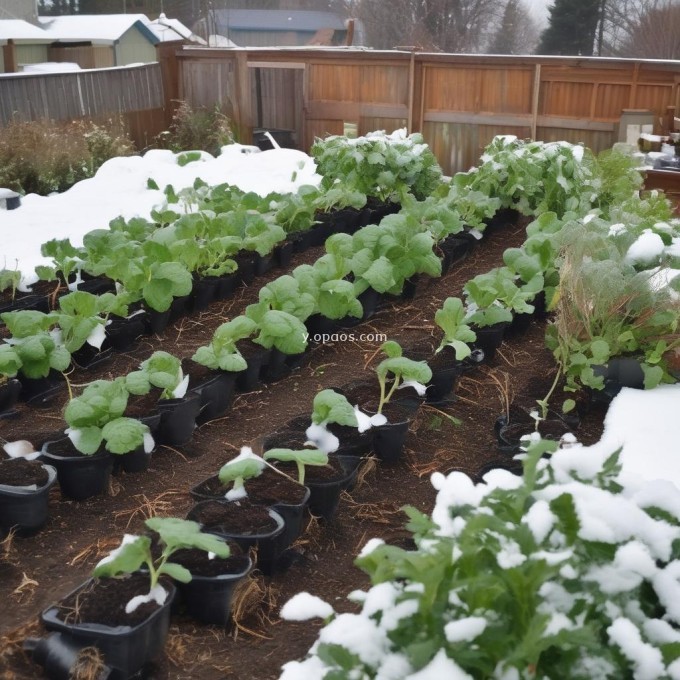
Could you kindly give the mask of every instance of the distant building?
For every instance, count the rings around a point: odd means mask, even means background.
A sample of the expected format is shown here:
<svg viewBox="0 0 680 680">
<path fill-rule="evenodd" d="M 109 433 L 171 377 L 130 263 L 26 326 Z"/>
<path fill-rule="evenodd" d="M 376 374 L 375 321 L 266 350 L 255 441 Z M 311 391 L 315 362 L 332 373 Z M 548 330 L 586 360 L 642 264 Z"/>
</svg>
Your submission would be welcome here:
<svg viewBox="0 0 680 680">
<path fill-rule="evenodd" d="M 292 10 L 267 10 L 224 9 L 211 11 L 207 18 L 201 19 L 194 27 L 194 32 L 202 36 L 220 35 L 237 45 L 243 47 L 262 47 L 318 45 L 346 45 L 348 35 L 348 21 L 340 15 L 331 12 Z M 359 21 L 355 21 L 352 45 L 364 45 L 363 29 Z"/>
<path fill-rule="evenodd" d="M 156 46 L 172 41 L 182 43 L 193 40 L 200 41 L 188 28 L 176 20 L 168 19 L 163 15 L 151 22 L 144 14 L 120 14 L 116 15 L 80 15 L 40 17 L 36 25 L 25 20 L 0 18 L 0 72 L 22 71 L 26 65 L 50 62 L 69 62 L 77 64 L 82 68 L 101 68 L 158 61 Z"/>
</svg>

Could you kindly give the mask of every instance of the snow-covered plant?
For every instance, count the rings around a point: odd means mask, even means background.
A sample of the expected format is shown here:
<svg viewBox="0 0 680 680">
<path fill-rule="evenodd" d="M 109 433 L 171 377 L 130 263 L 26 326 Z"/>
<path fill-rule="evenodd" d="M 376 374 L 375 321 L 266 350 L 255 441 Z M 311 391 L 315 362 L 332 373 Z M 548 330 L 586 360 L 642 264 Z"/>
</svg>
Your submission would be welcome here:
<svg viewBox="0 0 680 680">
<path fill-rule="evenodd" d="M 191 581 L 192 576 L 187 568 L 170 560 L 174 553 L 182 549 L 199 549 L 222 558 L 230 557 L 230 550 L 226 542 L 220 537 L 202 532 L 199 524 L 192 521 L 175 518 L 152 517 L 145 522 L 146 527 L 156 534 L 160 550 L 159 554 L 152 550 L 152 538 L 148 536 L 125 535 L 120 546 L 99 562 L 94 568 L 93 577 L 114 577 L 131 574 L 145 567 L 149 577 L 149 594 L 133 597 L 127 604 L 125 610 L 129 615 L 141 605 L 152 601 L 160 605 L 164 604 L 168 593 L 159 582 L 161 576 L 166 575 L 175 580 L 184 583 Z"/>
<path fill-rule="evenodd" d="M 232 485 L 225 495 L 225 498 L 230 501 L 238 500 L 247 497 L 247 492 L 245 486 L 245 481 L 261 474 L 265 466 L 264 460 L 255 454 L 250 447 L 242 447 L 238 456 L 222 466 L 218 474 L 219 482 L 225 486 Z"/>
<path fill-rule="evenodd" d="M 77 450 L 87 455 L 91 455 L 97 452 L 103 443 L 108 451 L 114 454 L 123 454 L 133 451 L 143 445 L 147 452 L 153 450 L 154 444 L 148 426 L 135 419 L 123 416 L 128 400 L 129 394 L 125 384 L 125 378 L 121 377 L 114 380 L 98 380 L 88 384 L 80 395 L 70 400 L 65 408 L 64 417 L 68 427 L 66 432 Z"/>
<path fill-rule="evenodd" d="M 327 680 L 350 677 L 398 680 L 421 678 L 462 678 L 584 680 L 655 679 L 680 677 L 680 586 L 680 491 L 667 481 L 644 482 L 637 477 L 620 475 L 617 451 L 576 447 L 556 451 L 557 443 L 537 441 L 528 449 L 522 478 L 500 469 L 486 475 L 484 482 L 475 485 L 464 473 L 434 474 L 431 480 L 438 493 L 431 518 L 412 508 L 407 510 L 416 547 L 408 551 L 372 538 L 361 552 L 356 564 L 370 575 L 372 587 L 349 596 L 361 604 L 361 613 L 336 613 L 307 597 L 285 606 L 283 613 L 296 621 L 319 615 L 328 621 L 304 661 L 286 663 L 280 680 Z M 550 460 L 540 457 L 547 452 L 555 452 Z"/>
<path fill-rule="evenodd" d="M 381 350 L 387 355 L 386 359 L 382 360 L 376 368 L 376 373 L 380 388 L 380 398 L 377 413 L 381 414 L 384 407 L 390 400 L 398 388 L 405 387 L 413 387 L 421 397 L 425 395 L 426 383 L 430 381 L 433 373 L 425 361 L 416 361 L 404 357 L 401 346 L 396 341 L 387 341 L 381 345 Z M 391 379 L 392 382 L 388 392 L 387 382 Z"/>
<path fill-rule="evenodd" d="M 336 183 L 384 201 L 397 201 L 410 192 L 419 199 L 423 199 L 431 194 L 441 182 L 442 174 L 435 157 L 418 132 L 407 136 L 405 128 L 388 134 L 383 131 L 369 133 L 365 136 L 352 139 L 342 136 L 332 136 L 316 140 L 310 152 L 317 165 L 317 170 L 323 177 L 321 187 L 331 191 Z"/>
<path fill-rule="evenodd" d="M 318 449 L 311 448 L 294 450 L 285 448 L 275 448 L 267 451 L 263 454 L 264 461 L 277 460 L 281 462 L 294 462 L 297 467 L 299 484 L 304 485 L 305 477 L 305 466 L 309 465 L 316 466 L 323 466 L 327 465 L 329 461 L 328 454 Z"/>
<path fill-rule="evenodd" d="M 253 335 L 257 328 L 257 324 L 253 320 L 241 315 L 219 326 L 215 331 L 209 344 L 198 348 L 192 359 L 196 362 L 212 369 L 220 369 L 224 371 L 237 372 L 245 370 L 247 366 L 247 361 L 239 352 L 236 343 Z"/>
<path fill-rule="evenodd" d="M 586 214 L 597 200 L 597 190 L 593 185 L 594 172 L 592 154 L 581 146 L 560 142 L 522 141 L 513 136 L 496 136 L 483 152 L 480 166 L 465 173 L 457 173 L 453 179 L 453 185 L 461 189 L 478 191 L 487 196 L 499 198 L 503 207 L 514 208 L 526 215 L 538 215 L 544 212 L 553 211 L 561 215 L 568 211 L 576 211 L 580 214 Z"/>
<path fill-rule="evenodd" d="M 129 394 L 140 395 L 148 394 L 153 386 L 162 390 L 160 398 L 165 399 L 180 398 L 184 396 L 188 387 L 189 377 L 183 374 L 180 359 L 164 351 L 156 351 L 146 360 L 142 363 L 139 370 L 128 373 L 124 381 Z"/>
<path fill-rule="evenodd" d="M 471 345 L 476 339 L 476 334 L 465 321 L 466 312 L 462 301 L 458 298 L 449 297 L 444 302 L 441 308 L 436 311 L 434 319 L 436 324 L 443 332 L 442 340 L 436 352 L 442 351 L 447 346 L 454 348 L 456 360 L 461 361 L 471 355 Z"/>
</svg>

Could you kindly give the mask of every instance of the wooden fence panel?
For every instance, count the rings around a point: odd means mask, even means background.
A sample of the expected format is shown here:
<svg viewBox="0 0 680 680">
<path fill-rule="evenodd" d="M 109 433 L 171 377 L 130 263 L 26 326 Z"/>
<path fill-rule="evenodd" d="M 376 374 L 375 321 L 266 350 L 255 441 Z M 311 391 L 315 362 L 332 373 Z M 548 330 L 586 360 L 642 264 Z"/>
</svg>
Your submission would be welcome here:
<svg viewBox="0 0 680 680">
<path fill-rule="evenodd" d="M 13 119 L 24 120 L 49 119 L 59 121 L 82 119 L 101 121 L 120 116 L 130 124 L 130 135 L 139 148 L 144 148 L 153 136 L 162 130 L 164 125 L 164 96 L 160 65 L 156 63 L 143 66 L 81 71 L 69 73 L 28 74 L 7 74 L 0 77 L 0 125 L 5 125 Z"/>
</svg>

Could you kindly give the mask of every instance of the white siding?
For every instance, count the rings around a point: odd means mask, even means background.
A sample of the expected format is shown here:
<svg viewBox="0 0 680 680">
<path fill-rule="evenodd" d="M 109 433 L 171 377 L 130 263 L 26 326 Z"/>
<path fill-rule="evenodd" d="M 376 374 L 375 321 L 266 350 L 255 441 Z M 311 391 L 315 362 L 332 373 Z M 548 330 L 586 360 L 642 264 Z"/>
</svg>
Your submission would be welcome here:
<svg viewBox="0 0 680 680">
<path fill-rule="evenodd" d="M 41 45 L 17 44 L 15 47 L 15 53 L 17 68 L 17 70 L 21 70 L 22 65 L 26 64 L 43 63 L 48 61 L 48 45 L 45 44 Z"/>
<path fill-rule="evenodd" d="M 131 29 L 126 32 L 115 46 L 116 60 L 116 66 L 122 66 L 133 63 L 147 63 L 157 61 L 155 46 L 133 26 Z"/>
</svg>

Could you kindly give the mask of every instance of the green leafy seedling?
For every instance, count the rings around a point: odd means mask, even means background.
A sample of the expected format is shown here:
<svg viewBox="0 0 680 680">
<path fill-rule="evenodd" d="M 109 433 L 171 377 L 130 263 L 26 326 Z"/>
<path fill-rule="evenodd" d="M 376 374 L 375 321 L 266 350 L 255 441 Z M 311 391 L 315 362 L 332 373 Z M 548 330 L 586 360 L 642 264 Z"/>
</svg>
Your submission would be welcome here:
<svg viewBox="0 0 680 680">
<path fill-rule="evenodd" d="M 277 460 L 281 462 L 295 462 L 298 472 L 298 482 L 303 486 L 305 479 L 305 465 L 324 466 L 328 464 L 328 454 L 316 449 L 306 449 L 296 450 L 281 448 L 275 448 L 266 452 L 263 457 L 266 460 Z"/>
</svg>

